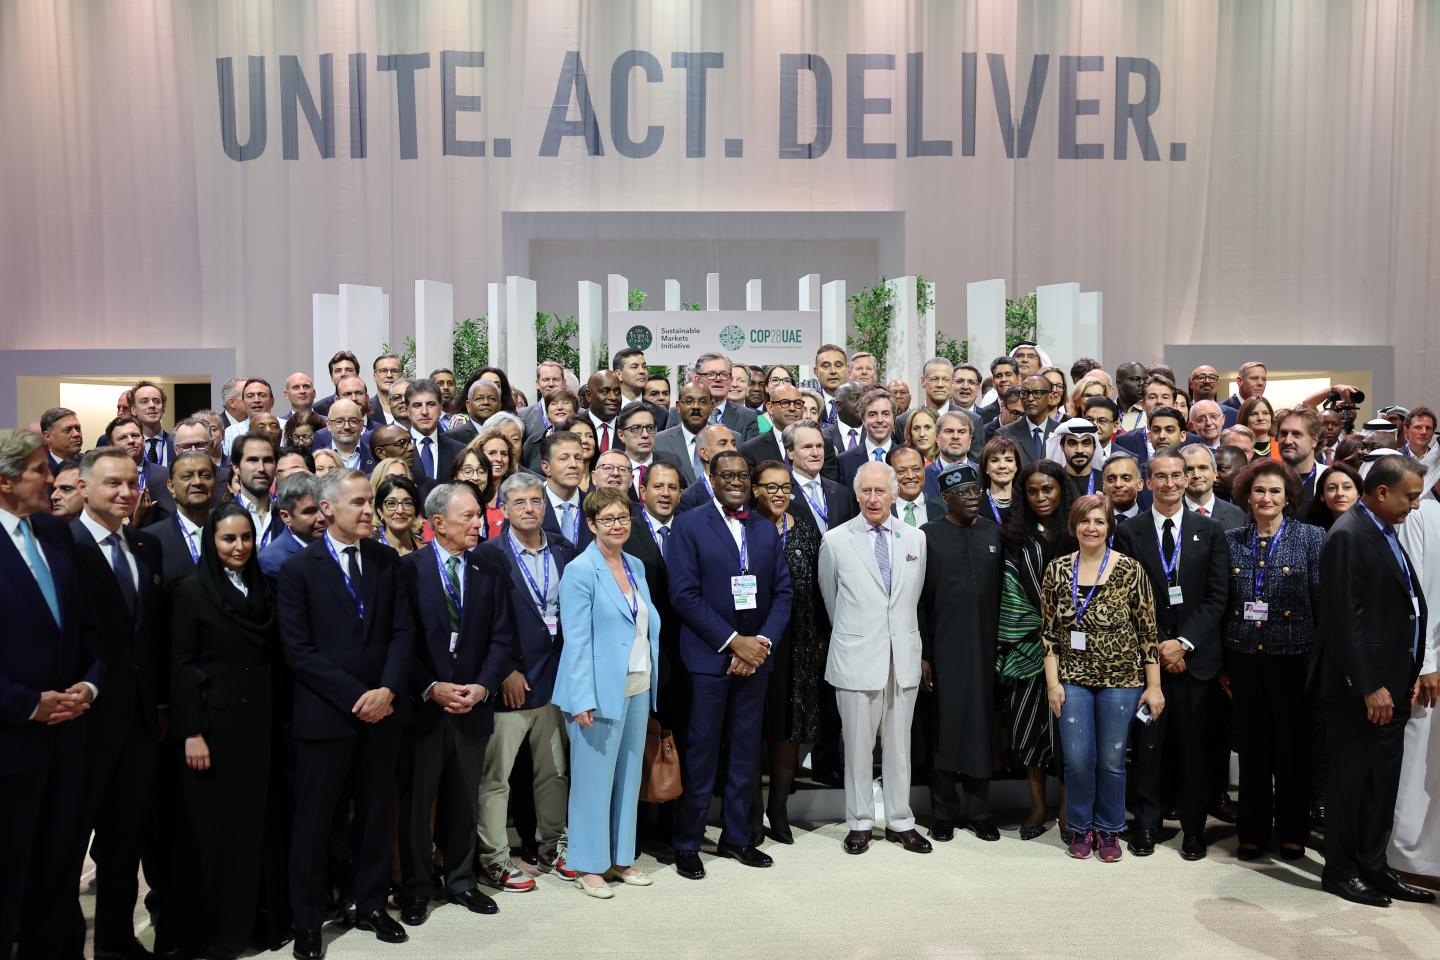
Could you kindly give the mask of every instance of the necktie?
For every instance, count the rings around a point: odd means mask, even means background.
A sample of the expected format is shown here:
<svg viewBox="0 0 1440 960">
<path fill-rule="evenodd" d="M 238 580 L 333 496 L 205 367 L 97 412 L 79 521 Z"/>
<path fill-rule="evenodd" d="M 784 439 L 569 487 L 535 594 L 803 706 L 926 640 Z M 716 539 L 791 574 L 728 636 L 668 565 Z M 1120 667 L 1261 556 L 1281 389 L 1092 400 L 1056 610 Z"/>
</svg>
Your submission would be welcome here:
<svg viewBox="0 0 1440 960">
<path fill-rule="evenodd" d="M 913 527 L 917 526 L 915 514 L 915 504 L 913 501 L 906 504 L 904 516 L 904 522 Z"/>
<path fill-rule="evenodd" d="M 133 614 L 136 606 L 136 589 L 129 565 L 121 546 L 121 536 L 118 532 L 106 538 L 105 543 L 110 547 L 110 563 L 117 579 L 117 584 L 128 611 Z"/>
<path fill-rule="evenodd" d="M 858 441 L 858 429 L 854 428 L 849 428 L 849 439 L 846 447 L 847 451 L 854 448 Z"/>
<path fill-rule="evenodd" d="M 700 455 L 698 435 L 692 439 L 692 464 L 695 476 L 697 480 L 705 474 L 704 467 Z"/>
<path fill-rule="evenodd" d="M 1043 428 L 1038 426 L 1033 428 L 1034 446 L 1034 455 L 1036 460 L 1045 459 L 1044 438 L 1044 433 Z"/>
<path fill-rule="evenodd" d="M 149 448 L 148 458 L 151 463 L 159 464 L 161 462 L 159 449 L 160 437 L 155 437 L 148 440 Z"/>
<path fill-rule="evenodd" d="M 1173 519 L 1166 518 L 1162 528 L 1162 553 L 1167 563 L 1173 555 L 1175 550 L 1174 524 Z M 1178 563 L 1176 570 L 1171 576 L 1171 584 L 1178 573 Z"/>
<path fill-rule="evenodd" d="M 426 477 L 432 479 L 436 477 L 435 467 L 435 463 L 431 448 L 433 441 L 431 437 L 424 437 L 421 442 L 421 447 L 420 458 L 422 467 Z"/>
<path fill-rule="evenodd" d="M 665 559 L 668 546 L 668 538 L 670 534 L 670 529 L 667 525 L 659 528 L 659 535 L 658 545 L 662 560 Z"/>
<path fill-rule="evenodd" d="M 639 489 L 645 486 L 648 469 L 645 465 L 637 465 L 638 481 L 637 485 Z"/>
<path fill-rule="evenodd" d="M 446 591 L 446 601 L 451 631 L 458 632 L 460 619 L 460 610 L 457 604 L 456 598 L 461 596 L 460 584 L 457 569 L 460 562 L 460 556 L 451 556 L 446 562 L 447 577 L 450 582 L 451 590 Z"/>
<path fill-rule="evenodd" d="M 1209 515 L 1209 511 L 1203 507 L 1198 507 L 1195 512 L 1201 516 L 1205 517 Z"/>
<path fill-rule="evenodd" d="M 600 437 L 598 448 L 601 453 L 608 452 L 610 445 L 609 427 L 608 423 L 603 422 L 599 423 Z"/>
<path fill-rule="evenodd" d="M 344 547 L 343 552 L 346 556 L 347 573 L 352 587 L 358 595 L 360 590 L 361 578 L 358 553 L 359 551 L 357 546 Z"/>
<path fill-rule="evenodd" d="M 719 407 L 715 407 L 712 411 L 708 418 L 707 423 L 711 425 L 717 424 L 722 422 L 722 411 Z"/>
<path fill-rule="evenodd" d="M 19 525 L 19 531 L 26 558 L 32 570 L 33 574 L 57 625 L 61 625 L 61 621 L 57 595 L 52 574 L 42 556 L 31 530 L 29 518 L 23 518 Z"/>
<path fill-rule="evenodd" d="M 891 593 L 892 583 L 892 577 L 890 556 L 886 540 L 888 532 L 884 527 L 876 525 L 871 528 L 876 535 L 875 540 L 875 557 L 887 595 Z"/>
<path fill-rule="evenodd" d="M 878 463 L 883 463 L 885 459 L 885 452 L 883 448 L 877 447 L 873 452 L 873 460 Z"/>
<path fill-rule="evenodd" d="M 825 420 L 826 424 L 834 424 L 837 420 L 838 415 L 835 401 L 831 400 L 828 403 L 828 409 Z"/>
<path fill-rule="evenodd" d="M 573 504 L 563 503 L 558 506 L 561 511 L 561 532 L 572 545 L 577 545 L 578 531 L 573 529 L 574 525 L 573 512 L 575 508 Z"/>
</svg>

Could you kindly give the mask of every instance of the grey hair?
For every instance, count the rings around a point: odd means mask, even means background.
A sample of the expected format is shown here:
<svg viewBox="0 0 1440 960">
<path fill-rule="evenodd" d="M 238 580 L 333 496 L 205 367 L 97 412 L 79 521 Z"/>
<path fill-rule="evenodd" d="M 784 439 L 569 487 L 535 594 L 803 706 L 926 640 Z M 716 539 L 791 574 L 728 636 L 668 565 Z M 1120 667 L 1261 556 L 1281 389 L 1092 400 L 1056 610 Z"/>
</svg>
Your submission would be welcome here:
<svg viewBox="0 0 1440 960">
<path fill-rule="evenodd" d="M 486 430 L 500 426 L 506 423 L 512 423 L 523 431 L 524 429 L 524 422 L 520 417 L 513 413 L 505 411 L 499 411 L 489 417 L 480 428 Z"/>
<path fill-rule="evenodd" d="M 318 480 L 317 502 L 321 501 L 335 503 L 342 487 L 345 482 L 352 479 L 359 479 L 365 481 L 368 489 L 370 481 L 362 471 L 348 468 L 342 468 L 328 472 Z"/>
<path fill-rule="evenodd" d="M 541 477 L 525 472 L 515 472 L 501 483 L 500 494 L 502 501 L 509 501 L 514 493 L 531 489 L 540 489 L 545 485 Z"/>
<path fill-rule="evenodd" d="M 13 480 L 21 477 L 24 472 L 26 463 L 36 450 L 44 444 L 43 438 L 39 433 L 16 429 L 0 430 L 0 475 Z"/>
<path fill-rule="evenodd" d="M 932 367 L 942 365 L 950 368 L 953 376 L 954 366 L 949 360 L 943 357 L 933 357 L 926 361 L 922 369 L 922 377 L 928 375 Z"/>
<path fill-rule="evenodd" d="M 182 427 L 203 427 L 208 432 L 211 426 L 209 420 L 202 415 L 197 413 L 178 422 L 174 426 L 174 431 Z"/>
<path fill-rule="evenodd" d="M 1209 459 L 1212 470 L 1216 469 L 1216 465 L 1213 451 L 1208 447 L 1203 444 L 1197 443 L 1191 443 L 1181 447 L 1180 452 L 1183 457 L 1193 452 L 1204 452 Z"/>
<path fill-rule="evenodd" d="M 965 426 L 972 436 L 972 441 L 975 434 L 974 424 L 966 414 L 955 411 L 948 411 L 938 417 L 936 423 L 937 431 L 942 423 L 947 420 L 952 419 Z"/>
<path fill-rule="evenodd" d="M 725 362 L 727 371 L 733 370 L 733 365 L 726 355 L 719 353 L 709 352 L 701 355 L 690 369 L 691 373 L 691 379 L 693 379 L 700 366 L 708 362 L 719 360 Z"/>
<path fill-rule="evenodd" d="M 224 383 L 222 387 L 222 399 L 227 403 L 231 400 L 240 395 L 243 386 L 246 381 L 245 378 L 232 378 Z"/>
<path fill-rule="evenodd" d="M 867 469 L 880 469 L 885 472 L 888 482 L 888 492 L 893 495 L 898 493 L 898 480 L 894 470 L 889 464 L 876 461 L 868 461 L 858 469 L 852 483 L 852 487 L 858 499 L 863 475 Z"/>
<path fill-rule="evenodd" d="M 474 381 L 470 386 L 466 399 L 474 399 L 477 387 L 485 386 L 491 388 L 495 391 L 497 398 L 502 398 L 501 390 L 498 384 L 488 379 L 481 378 Z"/>
<path fill-rule="evenodd" d="M 809 429 L 821 432 L 823 437 L 823 430 L 815 420 L 803 419 L 793 422 L 784 428 L 781 434 L 782 443 L 787 453 L 793 453 L 795 446 L 795 432 L 799 429 Z"/>
<path fill-rule="evenodd" d="M 430 517 L 447 514 L 451 503 L 456 495 L 469 495 L 475 498 L 474 493 L 469 484 L 460 482 L 438 484 L 426 497 L 424 503 L 425 516 Z"/>
<path fill-rule="evenodd" d="M 320 497 L 321 479 L 306 471 L 300 471 L 286 476 L 277 484 L 275 506 L 286 513 L 293 513 L 299 503 L 308 497 L 313 497 L 318 504 Z"/>
</svg>

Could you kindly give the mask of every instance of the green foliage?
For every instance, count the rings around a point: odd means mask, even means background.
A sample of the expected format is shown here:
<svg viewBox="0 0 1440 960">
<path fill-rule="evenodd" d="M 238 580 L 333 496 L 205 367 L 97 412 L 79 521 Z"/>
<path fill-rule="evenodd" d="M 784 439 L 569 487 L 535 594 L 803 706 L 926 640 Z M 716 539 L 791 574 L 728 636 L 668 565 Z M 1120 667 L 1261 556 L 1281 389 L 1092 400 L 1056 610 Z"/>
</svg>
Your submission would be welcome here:
<svg viewBox="0 0 1440 960">
<path fill-rule="evenodd" d="M 942 332 L 937 330 L 936 335 L 936 356 L 945 358 L 954 366 L 968 362 L 968 340 L 958 341 L 954 338 Z"/>
<path fill-rule="evenodd" d="M 452 365 L 459 385 L 465 384 L 476 371 L 488 365 L 489 350 L 487 317 L 482 316 L 477 318 L 466 318 L 457 322 L 452 333 Z"/>
<path fill-rule="evenodd" d="M 691 302 L 682 298 L 681 305 L 681 310 L 690 311 L 702 311 L 702 305 L 697 302 Z"/>
<path fill-rule="evenodd" d="M 854 335 L 847 335 L 846 342 L 850 352 L 867 352 L 875 355 L 877 371 L 883 383 L 888 352 L 888 335 L 894 320 L 894 295 L 883 276 L 878 284 L 854 294 L 850 298 Z"/>
<path fill-rule="evenodd" d="M 560 363 L 565 369 L 579 373 L 580 364 L 578 346 L 578 321 L 575 316 L 561 317 L 554 313 L 537 312 L 535 326 L 537 362 L 551 361 Z"/>
<path fill-rule="evenodd" d="M 628 294 L 628 310 L 635 311 L 643 310 L 648 296 L 646 292 L 642 290 L 631 288 Z"/>
<path fill-rule="evenodd" d="M 388 342 L 381 342 L 381 355 L 395 355 L 400 358 L 402 366 L 402 378 L 407 380 L 415 378 L 416 345 L 413 337 L 406 336 L 404 343 L 404 349 L 400 351 L 394 350 Z"/>
<path fill-rule="evenodd" d="M 653 365 L 647 365 L 647 372 L 650 377 L 662 377 L 668 380 L 671 374 L 669 366 Z"/>
<path fill-rule="evenodd" d="M 1037 318 L 1037 294 L 1032 292 L 1024 297 L 1006 300 L 1005 327 L 1005 348 L 1008 353 L 1016 344 L 1027 341 L 1034 342 L 1036 336 Z"/>
</svg>

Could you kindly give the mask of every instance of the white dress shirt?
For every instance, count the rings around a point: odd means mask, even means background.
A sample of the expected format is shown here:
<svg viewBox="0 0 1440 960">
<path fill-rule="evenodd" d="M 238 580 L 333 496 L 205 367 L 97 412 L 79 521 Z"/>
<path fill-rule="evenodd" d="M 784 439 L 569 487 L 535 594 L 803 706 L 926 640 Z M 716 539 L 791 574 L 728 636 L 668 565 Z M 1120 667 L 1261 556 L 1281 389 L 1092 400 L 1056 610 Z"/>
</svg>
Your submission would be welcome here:
<svg viewBox="0 0 1440 960">
<path fill-rule="evenodd" d="M 881 462 L 883 462 L 890 449 L 892 442 L 888 442 L 884 444 L 874 444 L 866 433 L 864 442 L 867 461 L 875 462 L 874 455 L 877 449 L 881 452 Z"/>
<path fill-rule="evenodd" d="M 240 572 L 227 567 L 225 571 L 226 576 L 230 583 L 244 596 L 248 596 L 248 588 Z"/>
<path fill-rule="evenodd" d="M 618 438 L 618 433 L 614 419 L 607 421 L 597 417 L 593 412 L 587 409 L 586 413 L 596 433 L 596 445 L 599 450 L 601 439 L 601 428 L 603 424 L 608 433 L 608 444 L 605 449 L 615 448 Z"/>
<path fill-rule="evenodd" d="M 909 505 L 914 504 L 915 527 L 919 528 L 929 521 L 926 505 L 926 499 L 922 488 L 921 494 L 912 501 L 908 501 L 898 497 L 894 505 L 895 517 L 901 524 L 906 523 L 905 516 L 906 509 Z"/>
<path fill-rule="evenodd" d="M 49 569 L 48 560 L 44 555 L 44 550 L 27 518 L 22 518 L 0 508 L 0 523 L 10 537 L 15 549 L 33 575 L 35 570 L 24 544 L 25 539 L 21 534 L 22 525 L 30 525 L 30 536 L 35 539 L 36 549 L 48 572 Z"/>
<path fill-rule="evenodd" d="M 840 436 L 843 448 L 847 451 L 867 438 L 863 427 L 858 425 L 853 427 L 845 424 L 841 421 L 837 420 L 835 425 Z"/>
<path fill-rule="evenodd" d="M 342 572 L 348 577 L 349 571 L 349 565 L 344 551 L 350 547 L 358 547 L 359 543 L 346 545 L 337 540 L 327 530 L 325 537 L 333 551 Z M 357 549 L 355 556 L 355 566 L 360 575 L 363 576 L 363 556 L 361 551 Z M 358 594 L 360 584 L 352 584 Z"/>
<path fill-rule="evenodd" d="M 95 540 L 108 564 L 111 557 L 111 547 L 108 541 L 113 533 L 91 516 L 87 509 L 80 514 L 80 522 Z M 139 585 L 138 565 L 122 530 L 117 534 L 122 553 L 126 560 L 129 570 L 133 589 L 138 593 Z"/>
<path fill-rule="evenodd" d="M 262 512 L 260 503 L 254 499 L 248 490 L 242 489 L 238 501 L 250 515 L 255 526 L 256 548 L 257 550 L 268 544 L 266 537 L 274 507 L 272 501 L 267 501 Z"/>
<path fill-rule="evenodd" d="M 423 461 L 421 457 L 422 444 L 426 439 L 430 440 L 430 451 L 434 473 L 429 475 L 429 479 L 438 479 L 440 444 L 439 438 L 440 434 L 439 429 L 427 436 L 412 426 L 409 432 L 414 444 L 416 468 L 423 471 Z"/>
<path fill-rule="evenodd" d="M 198 526 L 188 519 L 184 514 L 177 511 L 177 516 L 180 530 L 191 550 L 190 556 L 195 559 L 201 551 L 202 543 L 201 537 L 202 527 Z"/>
<path fill-rule="evenodd" d="M 1187 509 L 1201 514 L 1201 516 L 1214 517 L 1215 497 L 1212 490 L 1207 500 L 1200 502 L 1193 501 L 1187 494 L 1184 499 L 1184 504 Z"/>
<path fill-rule="evenodd" d="M 1176 578 L 1178 584 L 1178 567 L 1183 550 L 1183 537 L 1182 533 L 1183 517 L 1185 512 L 1183 500 L 1180 508 L 1173 517 L 1167 517 L 1156 507 L 1152 506 L 1151 512 L 1160 551 L 1163 557 L 1163 549 L 1164 525 L 1167 520 L 1173 520 L 1174 524 L 1173 534 L 1176 546 L 1175 560 L 1176 566 Z M 1182 636 L 1174 637 L 1188 651 L 1193 650 L 1195 646 Z M 1165 560 L 1169 560 L 1168 555 Z"/>
</svg>

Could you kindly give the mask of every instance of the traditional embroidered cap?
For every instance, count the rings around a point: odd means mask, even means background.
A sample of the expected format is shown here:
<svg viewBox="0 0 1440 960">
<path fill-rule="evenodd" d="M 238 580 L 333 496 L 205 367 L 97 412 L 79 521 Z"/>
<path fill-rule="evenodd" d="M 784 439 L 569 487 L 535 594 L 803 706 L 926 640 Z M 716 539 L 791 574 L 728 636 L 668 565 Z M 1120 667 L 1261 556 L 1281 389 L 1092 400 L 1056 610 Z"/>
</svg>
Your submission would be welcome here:
<svg viewBox="0 0 1440 960">
<path fill-rule="evenodd" d="M 964 463 L 944 470 L 939 474 L 938 483 L 942 494 L 952 489 L 969 484 L 979 485 L 981 481 L 979 472 L 976 467 L 968 463 Z"/>
</svg>

